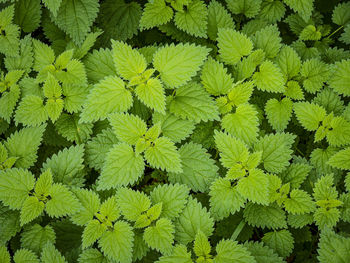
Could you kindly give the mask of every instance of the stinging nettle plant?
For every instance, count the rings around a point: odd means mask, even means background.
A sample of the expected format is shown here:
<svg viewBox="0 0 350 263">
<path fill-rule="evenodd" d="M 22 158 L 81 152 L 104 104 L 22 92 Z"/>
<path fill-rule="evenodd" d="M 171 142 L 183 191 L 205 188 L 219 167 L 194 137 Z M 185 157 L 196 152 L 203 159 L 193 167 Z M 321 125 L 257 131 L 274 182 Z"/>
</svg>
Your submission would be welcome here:
<svg viewBox="0 0 350 263">
<path fill-rule="evenodd" d="M 129 0 L 0 0 L 0 263 L 129 263 L 133 262 L 184 263 L 209 263 L 350 262 L 350 59 L 350 1 L 302 0 Z"/>
</svg>

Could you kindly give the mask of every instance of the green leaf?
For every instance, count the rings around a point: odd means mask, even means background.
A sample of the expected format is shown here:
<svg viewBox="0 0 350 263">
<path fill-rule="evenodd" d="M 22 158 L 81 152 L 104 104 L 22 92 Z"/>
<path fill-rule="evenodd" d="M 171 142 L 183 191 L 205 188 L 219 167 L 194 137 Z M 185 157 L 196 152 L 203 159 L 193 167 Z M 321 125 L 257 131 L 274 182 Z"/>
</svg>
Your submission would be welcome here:
<svg viewBox="0 0 350 263">
<path fill-rule="evenodd" d="M 91 82 L 96 83 L 101 80 L 108 76 L 117 74 L 114 63 L 112 53 L 113 52 L 109 49 L 104 49 L 100 48 L 102 49 L 96 50 L 96 49 L 91 52 L 93 53 L 89 53 L 84 60 L 84 64 L 86 69 L 87 77 Z"/>
<path fill-rule="evenodd" d="M 153 65 L 156 70 L 159 71 L 162 80 L 164 84 L 172 88 L 178 87 L 185 84 L 187 82 L 194 76 L 202 65 L 208 54 L 210 50 L 204 47 L 191 44 L 180 44 L 176 45 L 172 44 L 171 45 L 167 45 L 158 49 L 153 58 Z"/>
<path fill-rule="evenodd" d="M 244 14 L 247 18 L 251 18 L 257 15 L 260 10 L 261 0 L 226 0 L 227 5 L 230 11 L 234 14 Z"/>
<path fill-rule="evenodd" d="M 215 103 L 210 96 L 199 83 L 191 82 L 181 87 L 176 90 L 176 95 L 171 98 L 169 105 L 169 111 L 175 115 L 181 118 L 191 120 L 198 123 L 200 121 L 217 120 L 219 119 L 219 114 L 218 109 Z"/>
<path fill-rule="evenodd" d="M 221 125 L 223 129 L 236 138 L 241 140 L 245 143 L 249 145 L 256 141 L 258 134 L 258 124 L 259 126 L 258 117 L 258 113 L 256 109 L 253 105 L 247 103 L 243 104 L 237 106 L 234 113 L 230 113 L 225 115 L 222 119 Z"/>
<path fill-rule="evenodd" d="M 192 259 L 191 258 L 191 253 L 189 252 L 187 252 L 187 250 L 186 246 L 180 244 L 175 246 L 170 256 L 161 256 L 158 261 L 155 262 L 157 263 L 193 263 Z"/>
<path fill-rule="evenodd" d="M 85 175 L 83 162 L 84 160 L 84 149 L 83 145 L 76 145 L 78 146 L 73 146 L 64 149 L 53 155 L 43 163 L 42 171 L 49 169 L 51 169 L 52 174 L 55 182 L 62 183 L 66 185 L 82 186 L 84 181 L 83 176 Z"/>
<path fill-rule="evenodd" d="M 44 247 L 47 243 L 52 243 L 52 245 L 55 241 L 55 233 L 52 227 L 48 225 L 47 224 L 44 228 L 38 224 L 34 224 L 25 229 L 21 235 L 21 246 L 24 248 L 31 250 L 37 254 L 40 254 Z"/>
<path fill-rule="evenodd" d="M 39 147 L 41 143 L 42 138 L 46 125 L 40 125 L 42 126 L 34 127 L 24 128 L 12 134 L 7 140 L 4 144 L 7 150 L 10 157 L 17 157 L 16 161 L 15 166 L 21 168 L 28 168 L 32 166 L 35 162 L 37 158 L 37 152 Z"/>
<path fill-rule="evenodd" d="M 47 109 L 43 103 L 43 99 L 37 96 L 33 95 L 28 95 L 21 101 L 17 109 L 15 117 L 15 121 L 18 123 L 21 123 L 27 126 L 36 126 L 46 122 L 49 116 Z"/>
<path fill-rule="evenodd" d="M 117 200 L 122 214 L 127 220 L 132 221 L 136 221 L 142 213 L 147 211 L 150 207 L 151 206 L 151 202 L 147 195 L 141 192 L 132 190 L 133 189 L 127 188 L 119 188 L 117 192 Z"/>
<path fill-rule="evenodd" d="M 313 8 L 313 4 L 314 0 L 283 0 L 283 2 L 300 15 L 303 19 L 303 20 L 308 21 L 312 13 L 314 6 Z"/>
<path fill-rule="evenodd" d="M 0 204 L 0 234 L 1 232 L 0 241 L 0 245 L 4 245 L 5 244 L 14 236 L 21 230 L 20 221 L 20 216 L 19 211 L 15 210 L 12 210 L 8 207 L 2 204 Z"/>
<path fill-rule="evenodd" d="M 218 168 L 215 164 L 214 160 L 210 158 L 210 156 L 207 152 L 201 145 L 190 142 L 183 145 L 178 151 L 179 152 L 183 170 L 181 173 L 169 173 L 168 178 L 170 182 L 184 184 L 191 188 L 194 191 L 206 192 L 211 184 L 217 176 Z"/>
<path fill-rule="evenodd" d="M 114 225 L 112 231 L 108 231 L 104 233 L 98 242 L 99 246 L 103 252 L 109 259 L 114 260 L 118 262 L 131 262 L 132 256 L 132 250 L 134 238 L 134 234 L 131 226 L 127 222 L 123 221 L 117 221 Z"/>
<path fill-rule="evenodd" d="M 186 10 L 176 11 L 174 19 L 175 25 L 180 29 L 191 35 L 198 37 L 207 37 L 207 28 L 208 12 L 206 4 L 200 0 L 192 0 L 187 6 Z"/>
<path fill-rule="evenodd" d="M 152 28 L 156 26 L 162 25 L 168 22 L 172 19 L 173 15 L 173 11 L 170 6 L 167 6 L 164 0 L 154 0 L 156 1 L 146 3 L 144 8 L 140 22 L 140 28 L 141 30 L 148 29 Z"/>
<path fill-rule="evenodd" d="M 145 167 L 143 158 L 140 154 L 135 152 L 132 147 L 124 143 L 119 143 L 112 148 L 108 153 L 100 176 L 98 180 L 98 189 L 103 190 L 120 187 L 120 186 L 133 185 L 143 174 Z"/>
<path fill-rule="evenodd" d="M 162 203 L 161 217 L 166 217 L 170 219 L 174 219 L 174 218 L 178 217 L 184 208 L 187 202 L 187 198 L 189 193 L 189 188 L 183 185 L 177 184 L 172 185 L 170 184 L 166 184 L 164 185 L 159 185 L 155 188 L 153 190 L 150 194 L 151 201 L 155 204 Z"/>
<path fill-rule="evenodd" d="M 107 229 L 107 227 L 101 224 L 98 220 L 94 219 L 89 222 L 84 229 L 84 231 L 82 237 L 82 244 L 83 248 L 86 248 L 90 246 L 98 239 L 104 234 Z"/>
<path fill-rule="evenodd" d="M 328 65 L 318 59 L 311 59 L 306 61 L 305 61 L 302 66 L 300 73 L 303 78 L 303 86 L 306 91 L 310 93 L 315 93 L 323 88 L 324 84 L 328 79 L 330 74 Z"/>
<path fill-rule="evenodd" d="M 195 128 L 194 122 L 193 122 L 189 120 L 185 120 L 175 116 L 174 114 L 168 112 L 167 111 L 165 115 L 158 113 L 155 112 L 152 116 L 152 120 L 154 124 L 159 123 L 160 123 L 163 136 L 168 138 L 172 141 L 176 143 L 181 141 L 188 137 L 193 131 Z"/>
<path fill-rule="evenodd" d="M 340 26 L 343 25 L 343 26 L 350 22 L 350 16 L 348 11 L 349 11 L 350 6 L 349 2 L 343 2 L 345 3 L 340 3 L 334 8 L 332 16 L 332 21 L 336 24 Z"/>
<path fill-rule="evenodd" d="M 214 222 L 206 208 L 202 207 L 201 203 L 190 197 L 188 202 L 182 213 L 175 221 L 175 240 L 183 244 L 187 244 L 195 239 L 196 234 L 200 231 L 204 233 L 207 236 L 211 236 L 213 230 Z"/>
<path fill-rule="evenodd" d="M 20 219 L 21 225 L 23 225 L 30 222 L 36 218 L 41 215 L 44 210 L 45 206 L 45 204 L 36 197 L 34 196 L 28 196 L 26 200 L 25 200 L 21 209 Z"/>
<path fill-rule="evenodd" d="M 68 140 L 80 144 L 84 142 L 88 139 L 89 139 L 92 133 L 92 130 L 93 124 L 89 123 L 85 123 L 81 124 L 80 121 L 80 116 L 77 114 L 70 114 L 62 113 L 58 120 L 55 122 L 55 126 L 58 133 Z"/>
<path fill-rule="evenodd" d="M 350 147 L 341 150 L 335 154 L 329 159 L 328 164 L 332 166 L 333 167 L 344 170 L 350 170 Z"/>
<path fill-rule="evenodd" d="M 260 242 L 248 241 L 250 242 L 245 242 L 243 245 L 245 246 L 255 259 L 257 263 L 284 263 L 283 258 L 279 257 L 273 250 L 266 246 L 265 246 Z"/>
<path fill-rule="evenodd" d="M 131 38 L 138 33 L 139 26 L 139 22 L 142 14 L 142 9 L 140 4 L 135 1 L 127 2 L 129 1 L 124 2 L 123 0 L 108 0 L 101 3 L 101 6 L 98 21 L 99 21 L 99 25 L 104 32 L 102 36 L 104 45 L 109 45 L 111 39 L 114 39 L 124 41 Z"/>
<path fill-rule="evenodd" d="M 125 79 L 130 80 L 135 77 L 144 72 L 147 66 L 146 60 L 144 56 L 135 49 L 123 42 L 117 41 L 112 41 L 112 49 L 113 59 L 118 73 Z"/>
<path fill-rule="evenodd" d="M 235 262 L 240 263 L 253 263 L 255 262 L 254 258 L 248 250 L 244 246 L 239 244 L 235 241 L 229 240 L 225 240 L 223 239 L 217 244 L 216 249 L 217 254 L 214 259 L 214 262 L 217 263 Z"/>
<path fill-rule="evenodd" d="M 302 214 L 312 212 L 315 208 L 315 204 L 312 199 L 310 195 L 306 192 L 302 190 L 298 189 L 293 189 L 290 193 L 290 197 L 284 201 L 284 204 L 285 208 L 289 213 L 294 214 Z"/>
<path fill-rule="evenodd" d="M 286 228 L 287 226 L 286 218 L 286 214 L 284 210 L 278 206 L 273 204 L 268 206 L 258 204 L 254 203 L 248 203 L 243 212 L 244 218 L 248 224 L 255 227 L 259 227 L 273 229 Z"/>
<path fill-rule="evenodd" d="M 256 49 L 262 49 L 265 53 L 265 55 L 267 59 L 271 59 L 277 56 L 281 47 L 281 43 L 282 39 L 281 39 L 278 27 L 275 25 L 270 25 L 256 32 L 252 38 L 252 40 Z"/>
<path fill-rule="evenodd" d="M 253 79 L 256 85 L 259 90 L 264 91 L 276 93 L 283 92 L 285 91 L 284 80 L 283 75 L 280 69 L 272 62 L 268 60 L 266 60 L 260 65 L 259 70 L 260 71 L 255 72 L 253 76 Z"/>
<path fill-rule="evenodd" d="M 265 169 L 270 172 L 280 172 L 284 170 L 289 165 L 289 161 L 293 152 L 291 149 L 292 144 L 293 144 L 296 137 L 295 135 L 288 133 L 277 133 L 275 134 L 270 134 L 263 137 L 256 143 L 254 147 L 255 151 L 262 151 L 262 161 Z"/>
<path fill-rule="evenodd" d="M 135 93 L 140 101 L 144 103 L 147 106 L 156 111 L 160 113 L 165 114 L 165 93 L 162 84 L 160 80 L 155 78 L 151 78 L 145 83 L 143 83 L 137 86 L 135 90 Z"/>
<path fill-rule="evenodd" d="M 214 0 L 215 1 L 210 1 L 209 5 L 208 6 L 208 28 L 207 33 L 209 38 L 214 41 L 216 40 L 219 28 L 234 28 L 234 22 L 231 16 L 224 6 L 221 3 Z"/>
<path fill-rule="evenodd" d="M 209 255 L 210 255 L 211 250 L 211 246 L 207 238 L 203 233 L 199 231 L 196 236 L 194 243 L 194 249 L 193 249 L 197 257 L 205 257 Z"/>
<path fill-rule="evenodd" d="M 62 2 L 62 0 L 42 0 L 45 6 L 51 11 L 54 16 L 56 16 L 60 6 Z"/>
<path fill-rule="evenodd" d="M 305 129 L 309 131 L 313 131 L 317 130 L 321 123 L 324 119 L 326 116 L 326 112 L 324 108 L 316 104 L 307 102 L 297 102 L 299 103 L 294 103 L 294 111 L 298 120 Z"/>
<path fill-rule="evenodd" d="M 289 122 L 291 118 L 293 109 L 293 103 L 291 99 L 287 98 L 283 98 L 280 102 L 276 99 L 272 99 L 268 100 L 265 106 L 265 110 L 267 117 L 268 120 L 272 127 L 278 132 L 280 132 L 286 129 Z"/>
<path fill-rule="evenodd" d="M 288 80 L 291 79 L 299 74 L 301 66 L 301 60 L 297 52 L 292 48 L 288 46 L 283 46 L 277 56 L 276 61 L 283 74 Z"/>
<path fill-rule="evenodd" d="M 231 186 L 231 182 L 227 179 L 222 178 L 218 178 L 211 184 L 209 193 L 210 199 L 209 198 L 210 204 L 210 211 L 213 216 L 216 220 L 220 220 L 229 216 L 229 215 L 239 211 L 242 206 L 243 208 L 246 200 L 237 190 L 237 188 Z"/>
<path fill-rule="evenodd" d="M 67 187 L 61 184 L 53 184 L 50 190 L 49 194 L 51 198 L 51 199 L 47 201 L 46 205 L 45 210 L 50 217 L 59 217 L 73 214 L 75 212 L 80 208 L 80 204 L 79 202 L 73 194 L 69 191 Z"/>
<path fill-rule="evenodd" d="M 12 168 L 13 169 L 8 169 L 4 171 L 0 171 L 1 180 L 0 181 L 0 199 L 4 204 L 4 205 L 8 206 L 12 209 L 20 209 L 23 205 L 29 195 L 29 193 L 34 187 L 35 180 L 34 176 L 30 171 L 22 169 Z"/>
<path fill-rule="evenodd" d="M 247 56 L 251 53 L 253 48 L 253 44 L 251 40 L 244 34 L 234 30 L 230 28 L 224 29 L 226 28 L 220 28 L 218 31 L 218 38 L 217 38 L 220 57 L 223 61 L 225 63 L 230 65 L 234 65 L 241 60 L 242 57 Z"/>
<path fill-rule="evenodd" d="M 0 36 L 0 53 L 2 53 L 8 56 L 14 56 L 18 55 L 19 48 L 19 44 L 20 30 L 19 26 L 12 24 L 14 16 L 14 5 L 12 5 L 5 8 L 3 8 L 0 12 L 0 27 L 2 28 L 2 32 Z"/>
<path fill-rule="evenodd" d="M 335 233 L 331 230 L 328 229 L 321 232 L 318 250 L 317 249 L 318 254 L 317 258 L 321 263 L 332 262 L 347 262 L 350 258 L 350 254 L 349 250 L 350 246 L 350 242 L 349 238 L 344 237 Z"/>
<path fill-rule="evenodd" d="M 39 263 L 39 260 L 36 254 L 31 251 L 27 249 L 20 249 L 15 252 L 13 259 L 15 263 Z"/>
<path fill-rule="evenodd" d="M 41 253 L 41 262 L 44 263 L 67 263 L 67 262 L 60 252 L 56 249 L 54 245 L 50 243 L 47 243 L 43 248 L 42 252 Z"/>
<path fill-rule="evenodd" d="M 19 0 L 21 1 L 17 1 L 15 5 L 15 9 L 14 22 L 21 27 L 22 30 L 27 33 L 32 32 L 38 28 L 40 24 L 41 16 L 42 11 L 41 10 L 40 0 Z"/>
<path fill-rule="evenodd" d="M 92 24 L 97 16 L 99 5 L 98 0 L 90 0 L 86 1 L 78 0 L 62 0 L 62 2 L 59 9 L 58 8 L 57 16 L 53 17 L 52 16 L 53 20 L 57 26 L 68 34 L 77 45 L 81 44 L 84 40 L 87 34 L 90 30 Z"/>
<path fill-rule="evenodd" d="M 147 244 L 153 249 L 155 249 L 163 254 L 168 254 L 170 253 L 172 248 L 172 244 L 174 241 L 174 234 L 175 230 L 174 226 L 170 220 L 165 218 L 162 218 L 158 220 L 154 226 L 150 226 L 145 230 L 144 235 L 144 239 Z"/>
<path fill-rule="evenodd" d="M 99 171 L 101 170 L 104 164 L 107 154 L 114 145 L 118 143 L 118 139 L 112 130 L 113 129 L 107 128 L 87 142 L 86 146 L 85 157 L 90 167 L 95 169 Z"/>
<path fill-rule="evenodd" d="M 5 263 L 9 263 L 11 262 L 11 258 L 9 252 L 8 252 L 6 247 L 4 246 L 0 246 L 0 258 L 1 262 Z"/>
<path fill-rule="evenodd" d="M 94 85 L 94 88 L 90 92 L 84 105 L 84 108 L 81 115 L 81 122 L 93 122 L 99 120 L 105 119 L 110 113 L 119 112 L 126 112 L 132 105 L 133 99 L 130 91 L 126 89 L 125 84 L 119 77 L 113 76 L 109 76 L 100 81 L 98 84 Z"/>
<path fill-rule="evenodd" d="M 204 64 L 201 77 L 201 82 L 205 88 L 208 93 L 215 96 L 222 95 L 226 95 L 233 85 L 233 79 L 226 69 L 223 64 L 209 57 L 207 61 Z"/>
<path fill-rule="evenodd" d="M 182 172 L 182 167 L 180 159 L 180 155 L 176 147 L 173 142 L 171 142 L 168 138 L 162 137 L 155 140 L 151 146 L 145 151 L 145 158 L 149 164 L 153 167 L 170 172 L 178 173 Z"/>
<path fill-rule="evenodd" d="M 334 64 L 333 71 L 331 76 L 329 82 L 330 87 L 334 89 L 336 92 L 345 96 L 348 97 L 350 96 L 350 79 L 349 74 L 350 70 L 349 69 L 350 63 L 350 59 L 346 60 L 343 60 Z"/>
<path fill-rule="evenodd" d="M 265 233 L 262 239 L 263 242 L 272 249 L 277 252 L 280 256 L 285 257 L 291 254 L 294 247 L 294 240 L 292 234 L 287 230 L 279 230 L 281 231 L 276 231 Z"/>
<path fill-rule="evenodd" d="M 147 127 L 146 123 L 139 117 L 138 116 L 126 113 L 115 113 L 117 114 L 112 114 L 109 119 L 111 126 L 112 126 L 115 133 L 120 141 L 125 142 L 131 145 L 136 145 L 137 141 L 146 133 Z"/>
<path fill-rule="evenodd" d="M 90 220 L 92 220 L 95 214 L 99 211 L 100 207 L 100 200 L 98 194 L 97 194 L 91 190 L 83 189 L 81 188 L 77 190 L 74 190 L 74 193 L 77 198 L 81 204 L 81 205 L 78 211 L 72 215 L 71 216 L 71 221 L 78 225 L 83 225 L 87 224 Z"/>
</svg>

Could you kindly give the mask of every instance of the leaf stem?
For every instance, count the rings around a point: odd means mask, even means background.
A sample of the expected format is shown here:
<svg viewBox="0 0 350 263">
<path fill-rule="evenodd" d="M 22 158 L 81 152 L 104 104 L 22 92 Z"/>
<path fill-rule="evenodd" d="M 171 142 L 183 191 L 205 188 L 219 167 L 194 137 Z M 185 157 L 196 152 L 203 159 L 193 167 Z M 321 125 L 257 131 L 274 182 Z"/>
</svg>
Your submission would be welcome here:
<svg viewBox="0 0 350 263">
<path fill-rule="evenodd" d="M 335 34 L 344 27 L 343 25 L 338 28 L 332 33 L 325 38 L 328 39 Z"/>
<path fill-rule="evenodd" d="M 242 220 L 238 225 L 234 231 L 230 239 L 234 241 L 235 241 L 239 234 L 240 234 L 246 223 L 243 219 Z"/>
</svg>

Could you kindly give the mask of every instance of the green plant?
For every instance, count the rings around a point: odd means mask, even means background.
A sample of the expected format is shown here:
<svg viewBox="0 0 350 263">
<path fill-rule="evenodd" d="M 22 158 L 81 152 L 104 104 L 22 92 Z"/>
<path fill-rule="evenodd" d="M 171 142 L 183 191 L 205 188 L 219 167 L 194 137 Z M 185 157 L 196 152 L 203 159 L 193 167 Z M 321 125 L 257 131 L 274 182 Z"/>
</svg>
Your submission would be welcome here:
<svg viewBox="0 0 350 263">
<path fill-rule="evenodd" d="M 350 262 L 350 50 L 350 2 L 321 0 L 151 0 L 147 1 L 97 0 L 0 0 L 0 262 L 87 263 L 141 262 L 206 263 Z"/>
</svg>

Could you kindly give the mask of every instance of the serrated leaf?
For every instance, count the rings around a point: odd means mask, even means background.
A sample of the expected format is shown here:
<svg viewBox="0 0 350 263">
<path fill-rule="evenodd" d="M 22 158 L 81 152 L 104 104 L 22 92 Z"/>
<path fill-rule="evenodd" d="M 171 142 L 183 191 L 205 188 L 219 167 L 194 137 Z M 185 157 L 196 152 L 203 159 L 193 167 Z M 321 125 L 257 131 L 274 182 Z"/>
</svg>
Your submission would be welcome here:
<svg viewBox="0 0 350 263">
<path fill-rule="evenodd" d="M 146 133 L 147 127 L 146 123 L 139 117 L 137 115 L 127 114 L 128 113 L 123 114 L 115 113 L 117 114 L 112 114 L 109 119 L 109 120 L 114 131 L 120 141 L 125 142 L 131 145 L 136 145 L 137 141 Z"/>
<path fill-rule="evenodd" d="M 194 199 L 190 198 L 185 208 L 180 216 L 176 219 L 175 224 L 175 240 L 183 244 L 187 244 L 193 241 L 198 231 L 202 232 L 207 236 L 211 236 L 213 230 L 214 222 L 206 208 L 202 207 L 200 203 Z"/>
<path fill-rule="evenodd" d="M 222 240 L 217 244 L 216 249 L 217 255 L 215 256 L 214 261 L 216 263 L 234 262 L 245 263 L 253 263 L 255 262 L 254 258 L 247 249 L 243 246 L 237 243 L 237 241 L 227 240 Z"/>
<path fill-rule="evenodd" d="M 178 173 L 182 172 L 182 165 L 180 159 L 180 155 L 176 147 L 173 142 L 171 142 L 168 138 L 164 137 L 160 137 L 154 141 L 152 145 L 145 151 L 145 158 L 149 164 L 153 167 L 171 172 Z"/>
<path fill-rule="evenodd" d="M 21 235 L 21 239 L 20 239 L 22 247 L 33 251 L 34 252 L 38 254 L 40 254 L 42 250 L 47 243 L 54 243 L 56 238 L 54 230 L 51 226 L 47 225 L 43 227 L 38 224 L 34 224 L 25 229 Z"/>
<path fill-rule="evenodd" d="M 262 161 L 265 169 L 270 172 L 281 172 L 289 165 L 289 161 L 293 152 L 291 149 L 292 144 L 293 144 L 296 137 L 295 135 L 287 133 L 278 133 L 274 134 L 269 134 L 262 138 L 256 143 L 254 147 L 255 151 L 262 151 Z"/>
<path fill-rule="evenodd" d="M 119 112 L 124 112 L 128 110 L 132 105 L 133 99 L 130 91 L 126 89 L 124 82 L 118 77 L 114 76 L 109 76 L 100 81 L 98 84 L 94 85 L 94 88 L 90 92 L 84 105 L 84 108 L 81 115 L 81 122 L 93 122 L 101 119 L 105 119 L 110 113 Z"/>
<path fill-rule="evenodd" d="M 39 260 L 36 254 L 33 252 L 27 249 L 18 249 L 14 255 L 13 259 L 15 263 L 39 263 Z"/>
<path fill-rule="evenodd" d="M 57 26 L 68 34 L 73 40 L 77 45 L 81 44 L 84 40 L 87 34 L 90 30 L 90 27 L 94 21 L 97 16 L 99 5 L 98 0 L 90 0 L 86 1 L 78 0 L 62 0 L 62 2 L 59 9 L 58 8 L 57 16 L 53 17 L 53 20 Z"/>
<path fill-rule="evenodd" d="M 246 222 L 252 226 L 265 228 L 266 227 L 272 229 L 287 228 L 286 215 L 285 211 L 281 208 L 276 205 L 271 205 L 267 206 L 254 203 L 248 203 L 244 210 L 243 214 Z"/>
<path fill-rule="evenodd" d="M 217 176 L 218 169 L 214 162 L 210 157 L 204 148 L 201 147 L 201 145 L 190 142 L 190 143 L 185 144 L 178 150 L 183 168 L 183 172 L 179 173 L 169 173 L 168 176 L 170 182 L 184 184 L 190 187 L 194 191 L 206 192 L 209 188 L 210 185 Z"/>
<path fill-rule="evenodd" d="M 281 231 L 276 231 L 265 233 L 262 239 L 263 242 L 272 249 L 277 252 L 280 256 L 285 257 L 291 254 L 292 251 L 294 247 L 294 240 L 292 234 L 287 230 L 279 230 Z"/>
<path fill-rule="evenodd" d="M 302 190 L 298 189 L 293 189 L 290 193 L 290 197 L 284 201 L 284 204 L 285 208 L 289 213 L 294 214 L 302 214 L 312 212 L 315 208 L 315 204 L 312 199 L 310 195 L 306 192 Z"/>
<path fill-rule="evenodd" d="M 89 222 L 84 229 L 84 231 L 82 237 L 82 244 L 83 248 L 86 248 L 90 246 L 98 239 L 102 236 L 107 229 L 107 227 L 101 224 L 98 220 L 94 219 Z"/>
<path fill-rule="evenodd" d="M 20 219 L 21 225 L 23 225 L 30 222 L 34 219 L 41 215 L 44 210 L 45 206 L 46 205 L 42 202 L 36 197 L 32 196 L 28 196 L 26 200 L 25 200 L 21 209 Z"/>
<path fill-rule="evenodd" d="M 217 106 L 209 95 L 199 83 L 193 82 L 180 87 L 176 91 L 176 95 L 172 99 L 169 104 L 169 111 L 175 115 L 184 119 L 188 119 L 196 122 L 212 120 L 219 120 L 219 114 Z"/>
<path fill-rule="evenodd" d="M 265 106 L 265 110 L 267 117 L 268 120 L 271 125 L 276 131 L 280 132 L 286 129 L 289 122 L 291 118 L 293 109 L 293 102 L 288 98 L 283 98 L 280 102 L 276 99 L 272 99 L 268 100 Z"/>
<path fill-rule="evenodd" d="M 69 191 L 67 187 L 61 184 L 53 184 L 50 190 L 49 194 L 51 198 L 51 199 L 47 201 L 45 208 L 45 210 L 49 216 L 54 217 L 58 217 L 72 214 L 77 211 L 80 207 L 80 203 L 79 202 L 73 194 Z"/>
<path fill-rule="evenodd" d="M 132 256 L 132 249 L 134 238 L 134 234 L 131 226 L 127 222 L 123 221 L 117 221 L 114 225 L 112 231 L 108 231 L 104 233 L 98 242 L 99 246 L 105 255 L 112 260 L 119 262 L 131 262 Z"/>
<path fill-rule="evenodd" d="M 41 16 L 42 11 L 41 10 L 40 0 L 21 0 L 16 2 L 15 7 L 15 11 L 14 22 L 20 26 L 23 31 L 27 33 L 32 32 L 38 28 L 40 24 Z"/>
<path fill-rule="evenodd" d="M 54 16 L 56 16 L 60 6 L 62 2 L 62 0 L 43 0 L 43 2 L 47 8 L 51 11 Z"/>
<path fill-rule="evenodd" d="M 306 61 L 305 61 L 302 66 L 300 73 L 303 78 L 303 86 L 306 91 L 310 93 L 314 93 L 320 90 L 321 90 L 324 85 L 324 84 L 328 79 L 330 75 L 329 68 L 327 64 L 323 62 L 318 59 L 311 59 Z"/>
<path fill-rule="evenodd" d="M 227 5 L 230 11 L 234 14 L 244 14 L 246 17 L 251 18 L 257 15 L 260 9 L 261 1 L 262 0 L 226 0 Z"/>
<path fill-rule="evenodd" d="M 251 40 L 244 34 L 234 30 L 230 29 L 220 28 L 218 31 L 218 39 L 217 37 L 219 51 L 221 59 L 227 64 L 234 65 L 241 60 L 242 57 L 247 56 L 251 53 L 253 48 L 253 44 Z"/>
<path fill-rule="evenodd" d="M 332 88 L 338 93 L 348 97 L 350 96 L 350 82 L 349 73 L 350 59 L 346 60 L 343 60 L 339 62 L 336 62 L 334 65 L 333 71 L 331 76 L 329 82 L 330 87 Z"/>
<path fill-rule="evenodd" d="M 79 189 L 74 191 L 74 194 L 81 204 L 81 205 L 78 211 L 72 215 L 71 216 L 71 221 L 78 225 L 83 225 L 87 224 L 90 220 L 92 220 L 95 214 L 99 211 L 100 207 L 100 200 L 98 194 L 92 191 L 92 190 L 83 189 Z"/>
<path fill-rule="evenodd" d="M 257 263 L 284 263 L 283 258 L 279 257 L 273 250 L 266 246 L 264 246 L 261 242 L 257 242 L 249 241 L 251 242 L 246 242 L 243 244 L 248 250 L 255 259 Z"/>
<path fill-rule="evenodd" d="M 187 6 L 186 10 L 176 11 L 174 19 L 175 25 L 180 29 L 191 35 L 198 37 L 207 37 L 207 24 L 208 12 L 206 4 L 200 0 L 192 0 Z"/>
<path fill-rule="evenodd" d="M 255 72 L 253 76 L 253 79 L 258 89 L 262 91 L 272 92 L 276 92 L 276 93 L 285 91 L 284 80 L 283 75 L 280 69 L 272 62 L 268 60 L 266 60 L 260 65 L 259 70 L 260 71 Z"/>
<path fill-rule="evenodd" d="M 324 108 L 316 104 L 307 102 L 297 102 L 299 103 L 294 103 L 294 111 L 298 120 L 305 129 L 309 131 L 313 131 L 317 130 L 323 120 L 326 116 L 326 112 Z"/>
<path fill-rule="evenodd" d="M 37 96 L 33 95 L 29 95 L 24 98 L 23 98 L 18 107 L 16 111 L 15 120 L 17 123 L 21 123 L 27 126 L 37 126 L 47 121 L 47 120 L 49 116 L 47 109 L 44 105 L 43 99 Z"/>
<path fill-rule="evenodd" d="M 173 15 L 173 11 L 170 6 L 167 6 L 164 0 L 154 0 L 156 1 L 146 3 L 144 8 L 140 22 L 140 28 L 143 29 L 148 29 L 164 24 L 168 22 L 172 19 Z"/>
<path fill-rule="evenodd" d="M 211 184 L 209 193 L 210 199 L 209 198 L 210 204 L 210 211 L 215 219 L 220 220 L 227 217 L 231 214 L 233 214 L 238 211 L 239 211 L 241 207 L 244 207 L 246 200 L 237 190 L 237 188 L 232 187 L 230 181 L 226 179 L 222 178 L 218 178 Z"/>
<path fill-rule="evenodd" d="M 14 168 L 8 169 L 0 172 L 1 179 L 0 182 L 0 198 L 3 203 L 13 209 L 20 209 L 26 200 L 30 191 L 34 188 L 35 179 L 33 174 L 27 170 L 21 169 Z"/>
<path fill-rule="evenodd" d="M 209 49 L 204 47 L 191 44 L 179 44 L 177 45 L 171 44 L 158 49 L 153 58 L 153 65 L 156 70 L 159 71 L 162 80 L 164 84 L 172 88 L 178 87 L 184 84 L 190 80 L 194 76 L 201 66 L 209 53 Z"/>
<path fill-rule="evenodd" d="M 58 263 L 67 263 L 67 262 L 60 252 L 56 249 L 54 245 L 50 243 L 47 243 L 43 248 L 42 252 L 41 253 L 41 262 L 44 263 L 53 263 L 51 262 Z"/>
<path fill-rule="evenodd" d="M 146 83 L 138 85 L 135 90 L 135 93 L 141 102 L 142 102 L 147 106 L 154 110 L 163 114 L 165 113 L 165 93 L 162 84 L 159 79 L 154 78 L 150 78 Z"/>
<path fill-rule="evenodd" d="M 338 152 L 329 159 L 328 164 L 333 167 L 344 170 L 350 170 L 350 147 L 348 147 Z"/>
<path fill-rule="evenodd" d="M 266 58 L 269 59 L 276 57 L 281 47 L 281 43 L 282 39 L 281 39 L 278 27 L 274 25 L 270 25 L 258 31 L 252 36 L 252 40 L 256 49 L 262 49 L 265 53 Z"/>
</svg>

